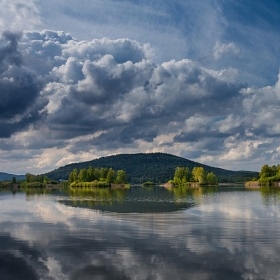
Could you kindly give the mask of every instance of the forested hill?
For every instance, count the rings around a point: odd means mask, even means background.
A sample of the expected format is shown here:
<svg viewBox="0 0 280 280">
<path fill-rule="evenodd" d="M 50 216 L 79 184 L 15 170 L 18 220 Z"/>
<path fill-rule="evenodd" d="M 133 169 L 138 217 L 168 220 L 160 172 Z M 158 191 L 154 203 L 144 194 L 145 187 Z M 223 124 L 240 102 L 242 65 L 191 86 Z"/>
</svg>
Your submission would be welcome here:
<svg viewBox="0 0 280 280">
<path fill-rule="evenodd" d="M 147 181 L 152 181 L 156 183 L 163 183 L 173 178 L 175 168 L 180 166 L 187 167 L 191 170 L 195 167 L 201 166 L 208 172 L 214 172 L 219 178 L 219 182 L 244 182 L 258 176 L 258 172 L 242 171 L 231 171 L 219 168 L 212 167 L 180 157 L 164 153 L 140 153 L 136 154 L 122 154 L 104 157 L 90 161 L 70 164 L 57 169 L 45 174 L 51 179 L 58 180 L 63 179 L 67 179 L 71 171 L 75 168 L 79 169 L 86 168 L 90 166 L 97 168 L 105 167 L 112 168 L 115 170 L 124 170 L 126 171 L 129 182 L 135 184 Z"/>
</svg>

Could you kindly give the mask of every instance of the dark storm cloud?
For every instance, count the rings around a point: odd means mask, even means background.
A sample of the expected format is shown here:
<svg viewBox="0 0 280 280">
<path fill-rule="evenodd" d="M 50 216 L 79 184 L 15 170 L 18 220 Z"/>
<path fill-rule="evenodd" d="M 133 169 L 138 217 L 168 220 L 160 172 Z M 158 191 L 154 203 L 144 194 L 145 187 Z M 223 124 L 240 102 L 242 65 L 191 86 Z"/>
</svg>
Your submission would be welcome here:
<svg viewBox="0 0 280 280">
<path fill-rule="evenodd" d="M 21 35 L 19 34 L 8 31 L 4 32 L 2 36 L 2 40 L 9 42 L 3 46 L 0 50 L 0 64 L 1 68 L 0 68 L 2 71 L 2 64 L 14 64 L 19 66 L 21 64 L 22 60 L 21 56 L 18 50 L 18 39 L 19 41 Z"/>
<path fill-rule="evenodd" d="M 106 133 L 102 133 L 99 135 L 89 140 L 79 142 L 71 147 L 70 151 L 73 153 L 79 152 L 81 150 L 81 146 L 85 149 L 89 149 L 93 146 L 97 147 L 102 150 L 112 151 L 121 147 L 132 148 L 137 148 L 136 141 L 140 139 L 152 143 L 153 139 L 158 135 L 158 127 L 152 123 L 142 122 L 142 124 L 138 123 L 134 123 L 130 126 L 117 126 L 106 131 Z"/>
<path fill-rule="evenodd" d="M 30 124 L 32 124 L 39 119 L 41 114 L 39 112 L 46 104 L 46 100 L 43 98 L 39 98 L 40 84 L 32 73 L 23 66 L 23 57 L 19 49 L 18 42 L 20 39 L 20 34 L 5 32 L 1 38 L 0 57 L 0 122 L 1 130 L 0 137 L 10 137 L 13 133 L 23 129 Z"/>
<path fill-rule="evenodd" d="M 18 114 L 23 114 L 29 106 L 33 105 L 39 91 L 38 86 L 34 82 L 34 78 L 28 73 L 21 71 L 21 69 L 16 68 L 11 71 L 5 71 L 4 75 L 0 82 L 0 90 L 1 94 L 0 107 L 0 118 L 4 119 L 9 119 L 13 117 Z"/>
<path fill-rule="evenodd" d="M 223 143 L 223 140 L 231 135 L 230 133 L 222 133 L 209 130 L 202 132 L 199 131 L 185 132 L 179 134 L 174 137 L 174 141 L 183 143 L 186 142 L 196 142 L 203 141 L 205 142 L 206 138 L 208 143 L 212 141 L 208 141 L 211 139 L 216 142 L 216 148 L 220 149 L 219 145 L 218 147 L 217 145 L 217 141 L 221 142 L 221 139 Z"/>
</svg>

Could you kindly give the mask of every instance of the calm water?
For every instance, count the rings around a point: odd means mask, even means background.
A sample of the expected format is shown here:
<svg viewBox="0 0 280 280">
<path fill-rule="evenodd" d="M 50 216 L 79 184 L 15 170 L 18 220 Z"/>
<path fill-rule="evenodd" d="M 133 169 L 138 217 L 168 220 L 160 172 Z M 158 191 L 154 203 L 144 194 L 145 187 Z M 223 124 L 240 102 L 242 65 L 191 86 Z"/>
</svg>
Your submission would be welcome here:
<svg viewBox="0 0 280 280">
<path fill-rule="evenodd" d="M 192 191 L 178 189 L 171 191 L 159 187 L 151 188 L 134 187 L 129 190 L 102 190 L 90 192 L 34 194 L 0 192 L 0 280 L 45 279 L 71 280 L 86 279 L 166 279 L 171 280 L 186 279 L 280 279 L 280 192 L 267 190 L 261 191 L 247 191 L 242 188 L 197 189 Z"/>
</svg>

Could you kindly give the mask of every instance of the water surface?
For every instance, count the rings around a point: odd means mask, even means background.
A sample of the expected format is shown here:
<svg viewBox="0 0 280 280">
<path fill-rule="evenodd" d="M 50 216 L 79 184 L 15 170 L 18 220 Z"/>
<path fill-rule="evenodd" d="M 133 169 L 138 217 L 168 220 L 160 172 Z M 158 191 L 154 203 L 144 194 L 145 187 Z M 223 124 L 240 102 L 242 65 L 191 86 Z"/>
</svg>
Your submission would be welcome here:
<svg viewBox="0 0 280 280">
<path fill-rule="evenodd" d="M 191 190 L 182 189 L 168 190 L 161 187 L 144 188 L 140 187 L 133 187 L 129 190 L 110 190 L 106 189 L 84 192 L 80 191 L 68 193 L 62 191 L 48 194 L 33 194 L 0 192 L 0 279 L 49 279 L 61 280 L 68 279 L 188 279 L 280 279 L 280 221 L 279 216 L 280 194 L 277 190 L 249 191 L 241 187 L 235 188 L 203 188 Z"/>
</svg>

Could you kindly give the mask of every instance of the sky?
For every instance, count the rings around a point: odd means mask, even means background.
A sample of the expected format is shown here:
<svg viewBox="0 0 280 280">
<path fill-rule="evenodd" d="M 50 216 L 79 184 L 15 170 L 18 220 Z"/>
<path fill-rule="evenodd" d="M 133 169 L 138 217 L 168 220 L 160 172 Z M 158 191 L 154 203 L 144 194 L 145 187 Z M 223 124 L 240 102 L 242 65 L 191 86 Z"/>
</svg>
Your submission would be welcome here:
<svg viewBox="0 0 280 280">
<path fill-rule="evenodd" d="M 136 0 L 50 0 L 46 1 L 28 0 L 0 0 L 0 171 L 16 174 L 32 173 L 37 174 L 47 172 L 69 163 L 85 161 L 113 154 L 126 153 L 165 152 L 209 165 L 234 170 L 259 170 L 263 164 L 278 164 L 280 160 L 280 77 L 279 73 L 280 61 L 280 2 L 276 0 L 267 1 L 259 0 L 167 0 L 142 1 Z"/>
</svg>

